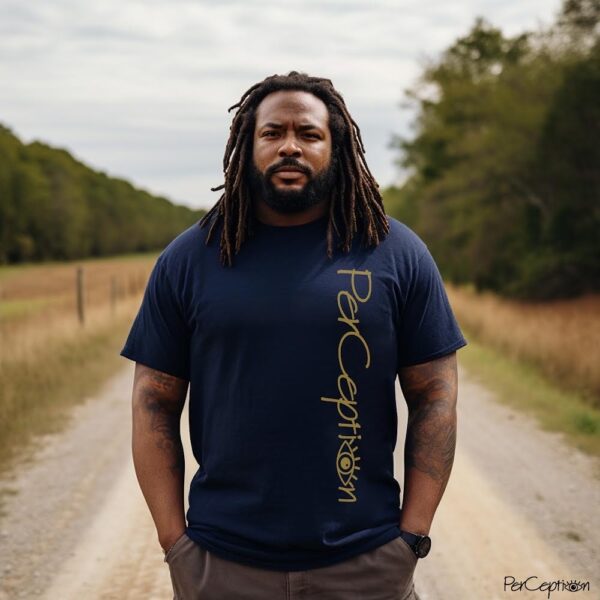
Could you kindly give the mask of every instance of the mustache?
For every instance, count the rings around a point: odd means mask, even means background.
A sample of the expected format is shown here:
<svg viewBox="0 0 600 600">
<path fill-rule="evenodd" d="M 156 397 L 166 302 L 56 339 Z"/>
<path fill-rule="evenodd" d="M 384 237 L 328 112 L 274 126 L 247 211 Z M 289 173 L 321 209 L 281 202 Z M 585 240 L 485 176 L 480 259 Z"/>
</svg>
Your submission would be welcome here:
<svg viewBox="0 0 600 600">
<path fill-rule="evenodd" d="M 283 167 L 292 167 L 303 173 L 309 177 L 313 176 L 312 175 L 312 169 L 298 162 L 296 159 L 290 157 L 288 158 L 284 158 L 279 162 L 271 166 L 267 169 L 265 173 L 265 177 L 269 178 L 279 169 Z"/>
</svg>

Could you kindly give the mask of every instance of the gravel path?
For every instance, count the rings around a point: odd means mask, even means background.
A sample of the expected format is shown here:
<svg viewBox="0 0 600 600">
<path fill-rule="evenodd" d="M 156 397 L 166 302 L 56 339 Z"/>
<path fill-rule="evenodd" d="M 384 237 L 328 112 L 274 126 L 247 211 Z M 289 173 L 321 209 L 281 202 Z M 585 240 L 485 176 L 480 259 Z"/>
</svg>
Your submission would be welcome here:
<svg viewBox="0 0 600 600">
<path fill-rule="evenodd" d="M 455 464 L 447 490 L 436 515 L 431 534 L 434 544 L 430 556 L 417 567 L 416 584 L 423 600 L 445 600 L 546 599 L 548 594 L 540 591 L 504 592 L 504 578 L 510 576 L 519 582 L 536 575 L 528 587 L 537 587 L 544 581 L 590 581 L 590 592 L 551 592 L 551 599 L 600 598 L 600 463 L 562 443 L 561 435 L 540 431 L 532 420 L 511 409 L 496 403 L 488 390 L 461 371 L 459 409 L 459 434 Z M 399 455 L 396 464 L 403 464 Z"/>
<path fill-rule="evenodd" d="M 458 449 L 453 474 L 432 529 L 433 547 L 430 556 L 418 564 L 416 582 L 422 600 L 546 599 L 547 591 L 503 591 L 504 578 L 511 575 L 517 581 L 536 576 L 529 586 L 546 581 L 590 581 L 591 591 L 551 593 L 552 599 L 600 598 L 600 519 L 600 464 L 565 445 L 558 435 L 539 431 L 533 422 L 513 410 L 496 404 L 487 389 L 461 372 Z M 129 365 L 112 378 L 99 395 L 74 409 L 72 422 L 62 434 L 40 438 L 34 459 L 14 470 L 15 475 L 0 480 L 0 492 L 5 491 L 4 516 L 0 518 L 0 600 L 19 598 L 43 598 L 49 600 L 159 600 L 172 598 L 168 571 L 133 471 L 130 455 L 130 399 L 133 370 Z M 405 407 L 399 397 L 400 431 L 404 432 Z M 396 465 L 402 466 L 402 443 L 398 443 Z M 196 465 L 188 458 L 188 481 Z M 396 476 L 403 481 L 400 468 Z"/>
</svg>

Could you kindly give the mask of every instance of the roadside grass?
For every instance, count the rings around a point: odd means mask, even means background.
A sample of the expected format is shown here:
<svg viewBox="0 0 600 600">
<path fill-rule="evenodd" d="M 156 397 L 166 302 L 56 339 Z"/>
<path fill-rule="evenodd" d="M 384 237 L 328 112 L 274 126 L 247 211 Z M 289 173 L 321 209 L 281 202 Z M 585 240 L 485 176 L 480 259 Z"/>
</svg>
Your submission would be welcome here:
<svg viewBox="0 0 600 600">
<path fill-rule="evenodd" d="M 110 302 L 111 293 L 116 292 L 123 295 L 134 290 L 138 292 L 143 285 L 157 257 L 157 252 L 152 253 L 89 259 L 76 261 L 41 263 L 29 263 L 21 265 L 0 266 L 0 305 L 5 304 L 10 305 L 18 302 L 29 303 L 37 299 L 61 303 L 74 310 L 76 303 L 76 284 L 78 268 L 83 268 L 86 302 L 88 306 Z"/>
<path fill-rule="evenodd" d="M 46 308 L 49 304 L 54 301 L 50 298 L 38 298 L 27 301 L 17 300 L 0 302 L 0 320 L 10 320 L 29 316 Z"/>
<path fill-rule="evenodd" d="M 46 270 L 56 267 L 61 269 L 71 265 L 89 265 L 109 263 L 132 262 L 139 261 L 143 262 L 149 259 L 157 259 L 159 252 L 151 251 L 118 255 L 105 257 L 94 257 L 64 261 L 31 262 L 6 265 L 0 265 L 0 283 L 17 276 L 32 270 L 42 269 Z"/>
<path fill-rule="evenodd" d="M 123 302 L 115 319 L 107 319 L 101 314 L 90 316 L 90 323 L 83 328 L 74 326 L 58 335 L 49 337 L 26 357 L 20 356 L 15 360 L 5 359 L 0 363 L 0 440 L 0 472 L 17 459 L 27 458 L 27 453 L 21 454 L 29 445 L 34 436 L 59 431 L 68 424 L 69 408 L 94 394 L 101 386 L 124 362 L 118 353 L 122 346 L 140 301 L 139 296 Z"/>
<path fill-rule="evenodd" d="M 117 308 L 130 297 L 141 294 L 156 258 L 156 253 L 148 254 L 73 262 L 0 267 L 0 274 L 8 269 L 11 275 L 0 282 L 0 366 L 7 360 L 14 361 L 18 358 L 25 360 L 48 340 L 78 327 L 76 280 L 77 267 L 83 267 L 83 283 L 86 322 L 90 315 L 103 311 L 105 319 L 111 319 Z"/>
<path fill-rule="evenodd" d="M 30 444 L 36 435 L 61 430 L 68 421 L 68 408 L 92 395 L 123 362 L 119 352 L 140 303 L 143 290 L 157 255 L 153 253 L 71 262 L 0 267 L 0 470 L 4 470 L 16 460 L 26 457 L 35 444 Z M 81 266 L 84 270 L 85 324 L 79 323 L 75 290 L 76 268 Z"/>
<path fill-rule="evenodd" d="M 490 293 L 478 293 L 467 287 L 459 287 L 447 284 L 446 289 L 459 323 L 470 332 L 472 338 L 508 357 L 534 366 L 566 394 L 572 390 L 590 406 L 600 410 L 600 295 L 590 295 L 574 299 L 545 302 L 528 302 L 505 299 Z M 582 416 L 579 423 L 582 428 L 593 426 Z"/>
<path fill-rule="evenodd" d="M 535 366 L 514 358 L 479 341 L 476 334 L 463 326 L 469 344 L 459 352 L 459 360 L 472 377 L 479 381 L 495 392 L 497 398 L 503 403 L 534 417 L 545 430 L 563 433 L 568 443 L 593 456 L 600 456 L 600 409 L 590 405 L 588 400 L 577 391 L 568 391 L 559 387 Z"/>
</svg>

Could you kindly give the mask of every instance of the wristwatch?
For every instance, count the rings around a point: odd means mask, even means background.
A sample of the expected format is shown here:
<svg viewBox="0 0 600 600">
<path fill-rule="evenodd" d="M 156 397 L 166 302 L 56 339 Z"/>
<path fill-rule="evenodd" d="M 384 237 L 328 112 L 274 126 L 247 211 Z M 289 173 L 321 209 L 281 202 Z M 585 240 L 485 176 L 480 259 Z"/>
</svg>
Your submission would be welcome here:
<svg viewBox="0 0 600 600">
<path fill-rule="evenodd" d="M 427 556 L 431 547 L 431 540 L 429 536 L 425 535 L 421 535 L 401 530 L 400 531 L 400 536 L 410 547 L 418 558 L 423 558 Z"/>
</svg>

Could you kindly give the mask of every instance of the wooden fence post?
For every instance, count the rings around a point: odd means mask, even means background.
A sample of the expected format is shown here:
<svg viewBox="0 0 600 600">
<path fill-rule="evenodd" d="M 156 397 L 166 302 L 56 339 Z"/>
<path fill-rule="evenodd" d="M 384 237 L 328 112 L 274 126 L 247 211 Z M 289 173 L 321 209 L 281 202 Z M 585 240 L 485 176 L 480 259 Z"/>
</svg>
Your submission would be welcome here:
<svg viewBox="0 0 600 600">
<path fill-rule="evenodd" d="M 113 317 L 116 312 L 117 296 L 117 281 L 116 276 L 113 275 L 111 278 L 110 298 L 111 314 Z"/>
<path fill-rule="evenodd" d="M 78 319 L 81 325 L 84 325 L 85 321 L 84 289 L 84 271 L 81 266 L 77 268 L 76 286 L 77 302 L 77 307 Z"/>
</svg>

